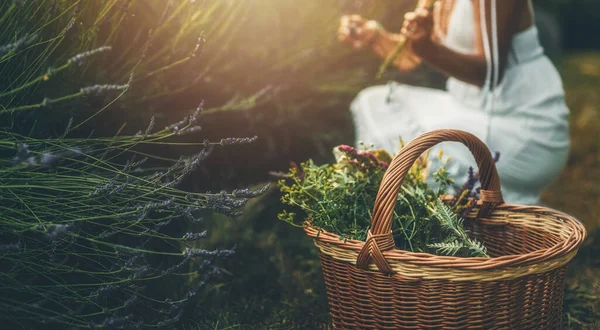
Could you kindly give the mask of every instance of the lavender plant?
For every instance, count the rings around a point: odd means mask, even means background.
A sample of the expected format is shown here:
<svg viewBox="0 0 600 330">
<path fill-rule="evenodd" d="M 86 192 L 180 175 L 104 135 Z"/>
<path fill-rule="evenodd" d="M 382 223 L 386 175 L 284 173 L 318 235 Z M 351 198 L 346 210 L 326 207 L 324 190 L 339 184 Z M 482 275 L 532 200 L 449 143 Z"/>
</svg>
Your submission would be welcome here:
<svg viewBox="0 0 600 330">
<path fill-rule="evenodd" d="M 247 200 L 264 192 L 245 189 L 215 194 L 186 192 L 176 187 L 208 156 L 211 148 L 221 142 L 202 142 L 200 153 L 181 158 L 166 168 L 150 167 L 148 157 L 131 150 L 137 144 L 160 144 L 176 133 L 169 129 L 132 136 L 105 138 L 71 139 L 67 138 L 35 139 L 2 129 L 0 133 L 0 150 L 5 154 L 12 152 L 15 156 L 0 158 L 0 202 L 1 216 L 0 231 L 3 274 L 0 278 L 0 301 L 2 318 L 17 325 L 35 321 L 48 326 L 57 324 L 72 328 L 107 327 L 145 328 L 151 326 L 169 326 L 179 320 L 186 305 L 218 272 L 213 260 L 233 254 L 231 249 L 210 250 L 195 247 L 198 241 L 208 234 L 204 231 L 185 231 L 202 224 L 202 216 L 209 210 L 234 216 Z M 192 289 L 163 297 L 151 288 L 170 277 L 187 278 L 193 282 Z M 115 160 L 125 153 L 134 155 L 122 165 Z M 155 313 L 146 313 L 150 307 Z M 187 129 L 191 123 L 181 128 Z"/>
<path fill-rule="evenodd" d="M 151 117 L 149 127 L 131 134 L 121 125 L 112 136 L 104 133 L 114 128 L 100 126 L 108 111 L 131 106 L 140 94 L 131 88 L 139 85 L 138 91 L 157 83 L 157 74 L 169 68 L 162 66 L 152 69 L 148 62 L 165 48 L 148 43 L 135 58 L 128 55 L 133 49 L 96 45 L 105 32 L 110 34 L 104 40 L 119 41 L 120 32 L 114 24 L 105 29 L 101 23 L 117 10 L 123 20 L 134 1 L 11 1 L 0 4 L 0 115 L 0 268 L 0 319 L 7 328 L 54 328 L 61 329 L 98 328 L 173 328 L 182 323 L 186 309 L 192 307 L 194 300 L 219 273 L 218 261 L 233 254 L 231 247 L 209 250 L 203 248 L 202 239 L 208 235 L 202 219 L 214 212 L 236 217 L 248 200 L 261 194 L 266 190 L 237 189 L 218 193 L 188 191 L 182 187 L 215 148 L 255 142 L 256 137 L 233 137 L 209 140 L 198 138 L 200 116 L 205 112 L 236 107 L 247 99 L 206 109 L 203 102 L 177 122 L 156 128 L 162 120 Z M 97 61 L 115 51 L 124 66 L 105 71 Z M 196 150 L 187 156 L 173 157 L 164 151 L 176 147 Z M 197 55 L 204 42 L 200 39 L 185 62 Z M 174 18 L 165 10 L 164 21 Z"/>
<path fill-rule="evenodd" d="M 354 54 L 338 44 L 334 37 L 340 15 L 345 12 L 359 12 L 369 17 L 396 22 L 396 14 L 413 5 L 391 0 L 381 2 L 334 0 L 305 2 L 300 5 L 293 1 L 252 1 L 82 0 L 39 0 L 35 1 L 4 1 L 0 3 L 3 16 L 2 30 L 6 35 L 0 44 L 14 44 L 26 35 L 36 37 L 34 44 L 26 38 L 19 42 L 21 55 L 28 53 L 28 62 L 15 63 L 15 56 L 6 56 L 3 74 L 0 78 L 0 94 L 11 92 L 1 99 L 5 109 L 24 109 L 18 119 L 29 117 L 32 109 L 38 121 L 45 115 L 56 117 L 56 112 L 46 110 L 61 106 L 65 122 L 72 116 L 77 117 L 89 103 L 105 101 L 106 109 L 99 109 L 94 119 L 105 122 L 106 134 L 111 134 L 124 122 L 148 121 L 153 115 L 169 123 L 193 112 L 200 92 L 209 96 L 204 113 L 204 136 L 215 139 L 225 136 L 261 135 L 261 139 L 251 148 L 235 148 L 246 155 L 248 165 L 263 167 L 265 174 L 271 167 L 251 155 L 259 150 L 270 160 L 294 159 L 299 152 L 304 160 L 318 152 L 328 156 L 328 148 L 345 140 L 350 128 L 331 131 L 332 122 L 341 127 L 350 124 L 345 110 L 350 98 L 368 83 L 366 74 L 359 68 L 378 67 L 378 59 L 364 54 Z M 119 92 L 86 96 L 79 93 L 81 89 L 98 85 L 126 85 L 131 71 L 135 72 L 130 88 L 118 102 L 110 102 Z M 40 124 L 34 132 L 43 136 L 56 130 Z M 235 184 L 244 177 L 237 175 L 230 183 Z M 102 127 L 87 125 L 97 132 Z M 215 162 L 220 158 L 215 156 L 208 161 Z M 15 16 L 27 18 L 18 22 Z M 237 112 L 236 117 L 224 112 Z M 42 47 L 45 51 L 31 52 Z"/>
</svg>

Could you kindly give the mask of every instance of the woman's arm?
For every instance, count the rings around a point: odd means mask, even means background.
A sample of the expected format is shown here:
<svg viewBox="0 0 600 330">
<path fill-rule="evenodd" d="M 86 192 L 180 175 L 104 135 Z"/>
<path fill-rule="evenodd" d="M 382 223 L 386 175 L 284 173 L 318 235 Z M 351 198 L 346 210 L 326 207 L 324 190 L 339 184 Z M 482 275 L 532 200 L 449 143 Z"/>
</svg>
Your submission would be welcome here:
<svg viewBox="0 0 600 330">
<path fill-rule="evenodd" d="M 474 32 L 476 43 L 476 51 L 472 54 L 465 54 L 457 52 L 432 39 L 433 21 L 431 13 L 423 8 L 413 13 L 408 13 L 405 18 L 405 22 L 402 32 L 411 40 L 413 52 L 427 63 L 441 71 L 459 80 L 481 87 L 486 83 L 487 65 L 484 48 L 484 40 L 481 27 L 483 21 L 480 16 L 480 0 L 472 0 L 474 10 Z M 496 7 L 499 65 L 499 80 L 501 79 L 506 65 L 511 39 L 520 26 L 522 12 L 528 10 L 527 1 L 519 0 L 496 0 Z M 485 6 L 485 18 L 490 50 L 492 39 L 492 25 L 491 12 L 492 0 L 484 0 Z M 497 74 L 492 71 L 492 75 Z"/>
<path fill-rule="evenodd" d="M 374 53 L 384 60 L 393 52 L 397 44 L 401 42 L 405 37 L 399 34 L 394 34 L 381 29 L 378 37 L 374 41 L 372 47 L 371 47 Z M 423 60 L 414 53 L 410 44 L 410 42 L 404 50 L 404 55 L 396 58 L 392 64 L 401 71 L 410 71 L 419 65 Z"/>
</svg>

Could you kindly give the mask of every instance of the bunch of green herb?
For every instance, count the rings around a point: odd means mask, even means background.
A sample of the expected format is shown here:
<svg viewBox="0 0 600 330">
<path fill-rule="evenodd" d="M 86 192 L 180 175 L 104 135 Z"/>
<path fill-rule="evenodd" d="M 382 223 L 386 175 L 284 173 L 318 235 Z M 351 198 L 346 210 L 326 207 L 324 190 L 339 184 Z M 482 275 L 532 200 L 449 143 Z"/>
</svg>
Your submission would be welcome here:
<svg viewBox="0 0 600 330">
<path fill-rule="evenodd" d="M 335 163 L 318 166 L 309 160 L 299 166 L 292 166 L 287 177 L 279 182 L 283 194 L 281 202 L 300 209 L 308 216 L 308 220 L 312 226 L 337 234 L 342 239 L 350 239 L 365 240 L 370 226 L 372 210 L 381 181 L 391 159 L 389 154 L 381 150 L 358 150 L 350 146 L 342 145 L 334 149 Z M 393 233 L 397 248 L 414 252 L 423 252 L 466 257 L 487 257 L 486 248 L 478 241 L 470 237 L 463 225 L 463 219 L 456 214 L 457 210 L 463 212 L 473 203 L 463 203 L 464 198 L 451 205 L 445 204 L 440 199 L 454 182 L 443 166 L 433 173 L 435 184 L 435 188 L 427 183 L 430 168 L 425 153 L 414 165 L 406 176 L 395 207 Z M 295 225 L 300 225 L 294 212 L 285 211 L 278 215 L 280 219 Z M 443 153 L 438 156 L 443 159 Z"/>
</svg>

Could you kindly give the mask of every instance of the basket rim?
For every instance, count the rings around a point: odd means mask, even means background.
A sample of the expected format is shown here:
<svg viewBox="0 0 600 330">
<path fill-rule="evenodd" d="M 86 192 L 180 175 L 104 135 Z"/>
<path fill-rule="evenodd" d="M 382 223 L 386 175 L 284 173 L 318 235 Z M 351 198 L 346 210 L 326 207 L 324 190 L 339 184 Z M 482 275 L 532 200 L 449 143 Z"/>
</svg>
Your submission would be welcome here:
<svg viewBox="0 0 600 330">
<path fill-rule="evenodd" d="M 547 220 L 538 216 L 542 215 L 553 217 L 570 230 L 569 238 L 564 239 L 548 248 L 540 249 L 524 254 L 514 254 L 488 258 L 482 257 L 467 257 L 441 256 L 429 253 L 401 250 L 394 247 L 390 250 L 381 252 L 387 261 L 403 262 L 414 265 L 441 268 L 471 270 L 495 270 L 517 266 L 522 267 L 561 258 L 571 254 L 579 248 L 587 236 L 587 232 L 583 224 L 575 218 L 563 212 L 540 206 L 528 206 L 504 203 L 496 206 L 490 214 L 492 215 L 499 211 L 506 211 L 518 214 L 531 214 L 539 220 L 545 221 Z M 335 245 L 339 248 L 360 252 L 365 244 L 364 241 L 349 239 L 344 240 L 338 235 L 321 228 L 313 227 L 307 219 L 303 225 L 306 234 L 314 239 L 324 243 Z M 494 226 L 512 224 L 508 218 L 503 221 L 489 219 L 473 219 L 481 222 L 485 225 Z M 473 209 L 477 210 L 479 205 Z"/>
</svg>

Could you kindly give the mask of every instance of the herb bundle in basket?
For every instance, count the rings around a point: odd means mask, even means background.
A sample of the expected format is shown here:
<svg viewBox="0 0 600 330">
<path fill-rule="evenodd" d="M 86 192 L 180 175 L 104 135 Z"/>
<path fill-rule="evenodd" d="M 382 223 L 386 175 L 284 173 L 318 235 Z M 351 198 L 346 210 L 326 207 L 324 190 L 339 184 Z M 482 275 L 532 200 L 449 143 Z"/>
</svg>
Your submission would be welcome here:
<svg viewBox="0 0 600 330">
<path fill-rule="evenodd" d="M 545 207 L 509 204 L 504 203 L 500 187 L 500 179 L 491 154 L 486 145 L 474 135 L 464 131 L 445 129 L 423 134 L 409 142 L 388 165 L 385 153 L 358 151 L 347 147 L 337 148 L 338 161 L 331 165 L 317 166 L 309 162 L 293 168 L 289 178 L 291 183 L 282 182 L 283 201 L 304 210 L 309 216 L 303 224 L 304 230 L 313 240 L 319 252 L 333 326 L 337 329 L 460 329 L 467 328 L 490 329 L 559 329 L 562 324 L 563 295 L 567 265 L 576 254 L 587 234 L 583 225 L 571 216 Z M 432 189 L 425 179 L 428 170 L 422 154 L 441 142 L 459 142 L 467 146 L 475 158 L 479 169 L 480 201 L 472 199 L 468 190 L 457 197 L 443 196 L 451 181 L 443 168 L 432 174 L 437 188 Z M 293 223 L 293 214 L 285 212 L 280 217 Z M 468 189 L 472 188 L 474 182 L 468 182 Z"/>
<path fill-rule="evenodd" d="M 309 160 L 298 167 L 293 165 L 286 179 L 280 181 L 283 202 L 300 209 L 306 214 L 312 226 L 339 235 L 341 239 L 365 240 L 370 226 L 372 208 L 383 176 L 393 158 L 384 150 L 370 150 L 363 147 L 358 149 L 344 144 L 333 149 L 336 162 L 319 166 Z M 453 180 L 443 166 L 431 173 L 427 153 L 413 165 L 404 182 L 395 207 L 393 233 L 397 248 L 413 252 L 426 252 L 441 255 L 487 257 L 486 248 L 478 241 L 469 237 L 460 215 L 468 211 L 475 203 L 475 194 L 474 187 L 476 175 L 470 170 L 469 181 L 458 199 L 449 204 L 441 201 L 446 195 L 449 187 L 453 184 Z M 285 211 L 278 216 L 283 220 L 296 225 L 298 220 L 295 213 Z M 435 185 L 428 184 L 428 175 L 433 175 Z M 444 156 L 441 151 L 438 156 L 444 165 L 447 161 L 443 161 Z"/>
</svg>

